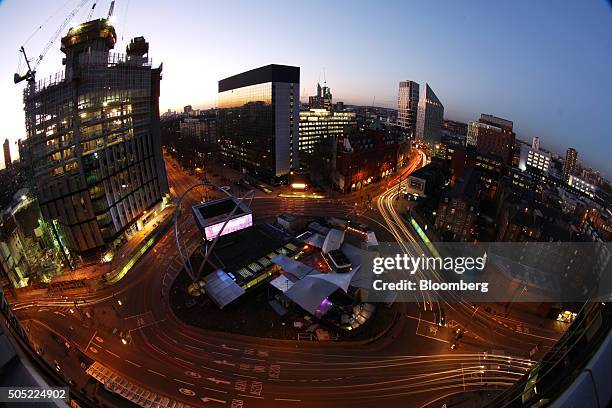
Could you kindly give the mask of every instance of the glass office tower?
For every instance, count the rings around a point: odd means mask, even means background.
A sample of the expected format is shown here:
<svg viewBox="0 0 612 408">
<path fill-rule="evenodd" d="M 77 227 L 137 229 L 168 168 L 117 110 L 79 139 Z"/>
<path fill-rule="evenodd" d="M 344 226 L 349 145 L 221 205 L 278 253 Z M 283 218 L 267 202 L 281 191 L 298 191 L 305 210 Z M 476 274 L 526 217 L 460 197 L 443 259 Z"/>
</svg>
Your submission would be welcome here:
<svg viewBox="0 0 612 408">
<path fill-rule="evenodd" d="M 276 65 L 268 65 L 227 78 L 219 81 L 218 109 L 218 122 L 217 127 L 220 150 L 226 162 L 244 173 L 265 181 L 276 183 L 282 180 L 293 169 L 299 168 L 298 148 L 299 144 L 298 136 L 299 118 L 298 110 L 299 102 L 299 67 Z"/>
<path fill-rule="evenodd" d="M 24 93 L 27 138 L 23 144 L 21 153 L 25 163 L 44 218 L 51 227 L 58 242 L 72 253 L 82 257 L 97 256 L 103 251 L 118 244 L 144 225 L 158 209 L 168 188 L 161 146 L 159 107 L 161 67 L 153 68 L 148 56 L 148 44 L 142 36 L 131 40 L 124 54 L 110 52 L 116 41 L 115 29 L 106 19 L 97 19 L 71 28 L 60 44 L 65 56 L 65 70 L 45 80 L 29 84 Z"/>
</svg>

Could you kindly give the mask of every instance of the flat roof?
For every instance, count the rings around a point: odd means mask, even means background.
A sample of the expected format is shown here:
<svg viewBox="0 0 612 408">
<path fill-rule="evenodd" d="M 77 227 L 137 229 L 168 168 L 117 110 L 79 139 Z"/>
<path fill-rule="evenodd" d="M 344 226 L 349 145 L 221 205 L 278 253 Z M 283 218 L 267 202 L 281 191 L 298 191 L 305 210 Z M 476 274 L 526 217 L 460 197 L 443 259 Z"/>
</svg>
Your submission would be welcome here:
<svg viewBox="0 0 612 408">
<path fill-rule="evenodd" d="M 222 92 L 257 84 L 272 82 L 295 83 L 300 83 L 300 67 L 272 64 L 244 72 L 218 81 L 218 92 Z"/>
<path fill-rule="evenodd" d="M 342 251 L 341 249 L 336 249 L 338 250 L 333 250 L 328 253 L 328 255 L 333 264 L 334 264 L 336 268 L 346 268 L 351 266 L 351 262 L 348 258 Z"/>
<path fill-rule="evenodd" d="M 232 234 L 221 237 L 216 246 L 210 261 L 234 275 L 238 284 L 243 285 L 254 279 L 266 271 L 271 259 L 281 253 L 292 253 L 298 248 L 289 242 L 281 234 L 268 225 L 255 225 L 251 228 L 242 230 Z"/>
<path fill-rule="evenodd" d="M 234 213 L 234 218 L 244 214 L 251 213 L 250 209 L 242 202 L 237 199 L 229 197 L 219 199 L 215 200 L 193 206 L 192 209 L 197 219 L 204 227 L 224 220 L 231 212 L 238 204 L 238 208 Z"/>
<path fill-rule="evenodd" d="M 222 309 L 246 292 L 226 273 L 222 270 L 219 269 L 204 277 L 205 287 L 206 292 L 216 305 Z"/>
</svg>

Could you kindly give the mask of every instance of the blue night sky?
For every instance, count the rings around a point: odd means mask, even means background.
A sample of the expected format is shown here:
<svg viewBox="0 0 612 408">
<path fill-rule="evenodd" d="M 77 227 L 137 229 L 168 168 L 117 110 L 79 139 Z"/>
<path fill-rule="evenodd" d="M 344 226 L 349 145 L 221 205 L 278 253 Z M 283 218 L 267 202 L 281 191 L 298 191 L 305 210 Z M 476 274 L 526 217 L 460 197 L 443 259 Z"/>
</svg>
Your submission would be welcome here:
<svg viewBox="0 0 612 408">
<path fill-rule="evenodd" d="M 494 114 L 514 121 L 516 134 L 525 141 L 540 135 L 542 147 L 562 154 L 569 145 L 579 151 L 579 161 L 612 177 L 612 162 L 608 157 L 612 149 L 611 128 L 612 6 L 604 0 L 570 1 L 389 1 L 373 2 L 343 1 L 324 2 L 248 1 L 171 1 L 117 0 L 115 9 L 116 27 L 120 41 L 115 50 L 122 53 L 131 36 L 142 35 L 150 42 L 150 55 L 154 62 L 164 64 L 161 101 L 161 110 L 178 109 L 187 104 L 202 107 L 215 106 L 217 80 L 252 68 L 273 63 L 301 66 L 301 100 L 314 93 L 317 80 L 323 81 L 323 69 L 335 99 L 349 103 L 368 104 L 396 107 L 398 81 L 406 79 L 429 83 L 444 105 L 446 118 L 465 121 L 476 119 L 481 112 Z M 0 52 L 3 57 L 0 66 L 1 113 L 0 139 L 16 140 L 25 136 L 21 98 L 23 83 L 15 86 L 11 79 L 17 67 L 18 48 L 40 24 L 51 18 L 25 46 L 33 59 L 79 0 L 35 1 L 0 1 Z M 37 71 L 41 78 L 62 69 L 58 39 Z M 106 15 L 110 1 L 98 1 L 94 16 Z M 84 21 L 91 6 L 86 6 L 72 22 Z"/>
</svg>

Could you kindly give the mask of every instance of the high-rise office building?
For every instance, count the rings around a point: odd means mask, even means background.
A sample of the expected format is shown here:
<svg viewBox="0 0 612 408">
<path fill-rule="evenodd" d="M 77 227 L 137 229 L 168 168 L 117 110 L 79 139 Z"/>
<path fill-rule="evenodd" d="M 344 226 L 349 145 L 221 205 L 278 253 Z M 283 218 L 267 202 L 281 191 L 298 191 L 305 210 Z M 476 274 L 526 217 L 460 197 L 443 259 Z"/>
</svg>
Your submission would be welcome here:
<svg viewBox="0 0 612 408">
<path fill-rule="evenodd" d="M 468 129 L 467 144 L 476 146 L 478 150 L 495 154 L 501 157 L 506 164 L 512 164 L 516 139 L 513 130 L 513 123 L 511 121 L 487 114 L 482 114 L 478 122 L 470 121 L 468 124 Z"/>
<path fill-rule="evenodd" d="M 419 84 L 413 81 L 405 80 L 407 81 L 400 81 L 399 85 L 398 106 L 398 111 L 397 124 L 409 134 L 414 136 L 416 129 L 417 116 L 419 99 Z"/>
<path fill-rule="evenodd" d="M 336 138 L 341 135 L 346 126 L 353 126 L 357 124 L 356 119 L 356 113 L 352 112 L 332 111 L 321 109 L 309 109 L 311 110 L 299 112 L 299 146 L 300 158 L 303 153 L 312 154 L 317 145 L 326 139 L 332 137 Z"/>
<path fill-rule="evenodd" d="M 566 154 L 565 160 L 563 168 L 563 174 L 565 182 L 569 182 L 571 176 L 575 174 L 577 161 L 577 151 L 571 147 L 567 149 Z"/>
<path fill-rule="evenodd" d="M 10 149 L 10 143 L 8 139 L 8 138 L 3 142 L 4 158 L 5 168 L 8 168 L 11 164 L 12 163 Z"/>
<path fill-rule="evenodd" d="M 332 96 L 330 89 L 326 84 L 322 87 L 318 82 L 317 85 L 317 95 L 309 97 L 309 109 L 321 109 L 332 110 L 333 107 Z"/>
<path fill-rule="evenodd" d="M 64 251 L 84 256 L 96 255 L 139 230 L 162 207 L 162 196 L 168 188 L 161 146 L 159 106 L 161 67 L 153 68 L 148 56 L 148 44 L 142 36 L 132 39 L 124 54 L 110 52 L 116 44 L 116 31 L 107 19 L 98 19 L 72 27 L 61 41 L 65 70 L 48 80 L 29 85 L 24 92 L 27 139 L 22 145 L 22 155 L 44 217 Z"/>
<path fill-rule="evenodd" d="M 544 152 L 533 148 L 522 149 L 520 156 L 519 166 L 518 167 L 522 170 L 536 170 L 540 172 L 544 175 L 548 174 L 550 170 L 551 158 L 550 154 Z"/>
<path fill-rule="evenodd" d="M 532 149 L 536 151 L 540 150 L 540 140 L 538 136 L 534 136 L 532 140 Z"/>
<path fill-rule="evenodd" d="M 431 146 L 439 144 L 441 140 L 441 132 L 444 120 L 444 108 L 440 101 L 427 83 L 425 90 L 419 101 L 416 128 L 416 139 L 422 141 Z"/>
<path fill-rule="evenodd" d="M 217 131 L 221 153 L 225 161 L 244 172 L 266 181 L 277 182 L 291 170 L 299 168 L 298 142 L 299 117 L 298 113 L 300 68 L 273 64 L 248 71 L 219 81 L 218 86 L 218 116 Z"/>
</svg>

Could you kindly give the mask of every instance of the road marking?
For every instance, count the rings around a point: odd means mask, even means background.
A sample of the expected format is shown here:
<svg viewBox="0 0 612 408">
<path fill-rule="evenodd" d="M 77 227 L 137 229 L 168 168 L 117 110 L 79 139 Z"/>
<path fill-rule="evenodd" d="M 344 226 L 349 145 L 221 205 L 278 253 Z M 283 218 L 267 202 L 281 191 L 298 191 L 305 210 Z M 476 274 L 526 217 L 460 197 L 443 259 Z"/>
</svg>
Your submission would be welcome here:
<svg viewBox="0 0 612 408">
<path fill-rule="evenodd" d="M 211 397 L 201 397 L 202 402 L 215 402 L 223 404 L 226 404 L 227 401 L 213 398 Z"/>
<path fill-rule="evenodd" d="M 241 358 L 246 359 L 260 362 L 264 362 L 267 360 L 262 359 L 247 357 L 243 357 Z"/>
<path fill-rule="evenodd" d="M 156 374 L 163 377 L 166 377 L 166 375 L 150 369 L 148 369 L 146 370 L 152 373 Z"/>
<path fill-rule="evenodd" d="M 188 345 L 186 343 L 185 347 L 187 347 L 193 349 L 204 351 L 206 350 L 204 349 L 199 347 Z"/>
<path fill-rule="evenodd" d="M 201 366 L 201 368 L 210 370 L 220 373 L 224 373 L 224 371 L 222 370 L 216 369 L 211 367 Z"/>
<path fill-rule="evenodd" d="M 125 359 L 124 361 L 126 361 L 126 362 L 131 364 L 137 367 L 142 367 L 142 366 L 129 360 Z"/>
<path fill-rule="evenodd" d="M 230 384 L 230 382 L 225 380 L 223 380 L 219 379 L 212 377 L 205 378 L 212 382 L 213 382 L 218 385 L 219 384 Z"/>
<path fill-rule="evenodd" d="M 192 386 L 196 386 L 192 383 L 191 383 L 178 379 L 174 378 L 175 381 L 180 382 L 184 384 L 190 385 Z"/>
<path fill-rule="evenodd" d="M 223 390 L 218 390 L 216 389 L 203 386 L 201 386 L 201 388 L 211 391 L 220 393 L 225 394 L 229 393 L 228 392 Z"/>
<path fill-rule="evenodd" d="M 97 330 L 96 330 L 89 341 L 86 347 L 84 348 L 87 349 L 88 349 L 97 333 Z"/>
<path fill-rule="evenodd" d="M 213 351 L 213 352 L 210 353 L 215 354 L 216 354 L 224 356 L 232 357 L 232 354 L 230 354 L 218 352 Z"/>
<path fill-rule="evenodd" d="M 257 377 L 253 376 L 244 375 L 237 373 L 236 373 L 233 375 L 245 378 L 253 379 L 257 379 Z"/>
<path fill-rule="evenodd" d="M 189 396 L 195 396 L 196 393 L 192 390 L 185 388 L 180 388 L 179 391 L 181 394 Z"/>
<path fill-rule="evenodd" d="M 293 402 L 301 402 L 301 400 L 297 399 L 280 398 L 275 398 L 276 401 L 280 401 Z"/>
<path fill-rule="evenodd" d="M 237 394 L 238 396 L 245 397 L 253 398 L 258 399 L 264 399 L 264 397 L 251 395 L 243 394 Z"/>
<path fill-rule="evenodd" d="M 105 349 L 106 352 L 118 358 L 120 358 L 120 356 L 109 350 Z"/>
<path fill-rule="evenodd" d="M 180 361 L 191 365 L 195 365 L 194 363 L 180 358 L 178 357 L 174 357 L 175 359 Z"/>
</svg>

